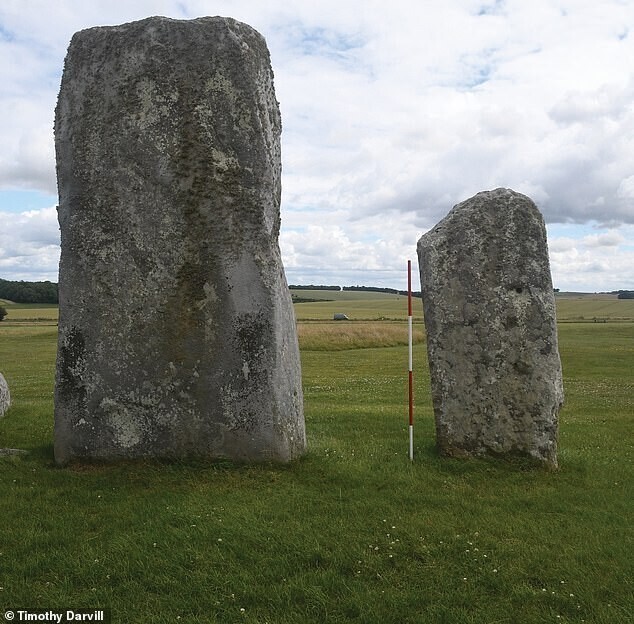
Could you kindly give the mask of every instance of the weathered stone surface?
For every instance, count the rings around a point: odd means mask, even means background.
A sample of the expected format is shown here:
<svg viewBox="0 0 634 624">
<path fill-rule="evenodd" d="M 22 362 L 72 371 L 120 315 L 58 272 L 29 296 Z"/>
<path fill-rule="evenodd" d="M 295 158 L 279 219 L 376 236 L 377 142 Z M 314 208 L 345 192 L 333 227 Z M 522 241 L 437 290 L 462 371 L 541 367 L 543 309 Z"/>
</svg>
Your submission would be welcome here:
<svg viewBox="0 0 634 624">
<path fill-rule="evenodd" d="M 10 393 L 8 385 L 4 377 L 0 372 L 0 417 L 3 417 L 10 406 Z"/>
<path fill-rule="evenodd" d="M 306 450 L 299 355 L 293 309 L 279 253 L 280 147 L 281 122 L 267 47 L 263 37 L 247 25 L 228 18 L 202 18 L 190 21 L 151 18 L 120 26 L 88 29 L 75 34 L 68 50 L 56 112 L 55 129 L 61 236 L 59 337 L 55 397 L 55 456 L 58 463 L 84 458 L 107 459 L 149 457 L 226 457 L 238 460 L 290 460 Z"/>
<path fill-rule="evenodd" d="M 558 348 L 554 298 L 543 219 L 535 204 L 527 197 L 506 188 L 481 193 L 455 206 L 445 218 L 418 241 L 418 253 L 438 446 L 441 453 L 449 455 L 525 455 L 553 467 L 557 465 L 558 412 L 563 402 L 562 376 Z"/>
<path fill-rule="evenodd" d="M 22 449 L 4 448 L 0 448 L 0 456 L 18 456 L 27 455 L 28 451 Z"/>
</svg>

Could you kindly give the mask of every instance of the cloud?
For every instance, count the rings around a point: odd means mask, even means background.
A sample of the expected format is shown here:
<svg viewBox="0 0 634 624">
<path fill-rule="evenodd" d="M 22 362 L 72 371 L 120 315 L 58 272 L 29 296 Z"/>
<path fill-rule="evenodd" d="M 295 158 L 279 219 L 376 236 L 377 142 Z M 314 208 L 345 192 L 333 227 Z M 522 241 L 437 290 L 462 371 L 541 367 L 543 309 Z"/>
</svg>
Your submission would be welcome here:
<svg viewBox="0 0 634 624">
<path fill-rule="evenodd" d="M 564 290 L 573 291 L 592 292 L 634 288 L 634 226 L 629 225 L 585 235 L 579 239 L 562 236 L 549 236 L 549 250 L 554 285 Z M 598 231 L 602 229 L 595 225 Z"/>
<path fill-rule="evenodd" d="M 283 119 L 283 252 L 292 271 L 328 270 L 330 261 L 364 280 L 364 267 L 379 267 L 388 277 L 412 251 L 416 238 L 445 215 L 457 203 L 482 190 L 505 186 L 532 196 L 549 223 L 600 223 L 616 230 L 634 222 L 634 107 L 634 79 L 628 60 L 634 57 L 634 38 L 628 27 L 634 20 L 634 4 L 617 0 L 569 3 L 558 0 L 451 0 L 435 3 L 371 0 L 328 1 L 292 3 L 284 0 L 145 0 L 92 3 L 81 0 L 33 1 L 0 3 L 0 135 L 4 149 L 0 157 L 0 189 L 23 188 L 55 193 L 55 169 L 52 130 L 53 114 L 66 47 L 74 31 L 94 25 L 116 24 L 158 13 L 182 19 L 211 14 L 230 15 L 254 26 L 265 35 L 270 49 Z M 593 255 L 609 249 L 628 258 L 622 242 L 610 246 L 598 236 L 573 245 L 591 267 Z M 615 278 L 626 280 L 630 274 L 625 267 Z M 323 250 L 309 256 L 307 249 Z"/>
<path fill-rule="evenodd" d="M 45 280 L 56 281 L 60 250 L 56 208 L 52 207 L 41 210 L 30 211 L 19 214 L 0 212 L 0 275 L 6 279 L 34 281 Z"/>
<path fill-rule="evenodd" d="M 584 237 L 581 242 L 586 248 L 609 247 L 617 247 L 625 242 L 625 237 L 617 231 L 612 230 L 607 232 Z"/>
</svg>

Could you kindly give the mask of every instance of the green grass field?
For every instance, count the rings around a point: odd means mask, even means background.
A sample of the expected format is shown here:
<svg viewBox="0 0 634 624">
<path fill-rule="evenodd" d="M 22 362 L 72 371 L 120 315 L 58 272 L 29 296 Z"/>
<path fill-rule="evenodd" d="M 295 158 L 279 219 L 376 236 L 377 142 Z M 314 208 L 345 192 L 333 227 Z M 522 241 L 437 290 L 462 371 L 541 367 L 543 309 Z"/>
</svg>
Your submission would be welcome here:
<svg viewBox="0 0 634 624">
<path fill-rule="evenodd" d="M 2 322 L 5 326 L 18 324 L 34 324 L 32 323 L 55 325 L 58 319 L 58 306 L 54 304 L 17 304 L 0 299 L 0 305 L 2 305 L 8 313 Z"/>
<path fill-rule="evenodd" d="M 634 322 L 563 322 L 559 326 L 566 399 L 561 415 L 560 470 L 551 473 L 519 462 L 449 460 L 436 456 L 424 341 L 420 335 L 415 349 L 416 415 L 415 463 L 407 461 L 407 356 L 400 307 L 404 299 L 384 300 L 380 311 L 358 297 L 342 309 L 341 302 L 296 305 L 298 316 L 329 319 L 335 309 L 358 318 L 396 318 L 385 322 L 299 322 L 309 454 L 290 466 L 233 466 L 227 463 L 130 463 L 57 469 L 52 456 L 52 404 L 56 327 L 24 322 L 0 323 L 0 368 L 10 384 L 14 404 L 0 424 L 0 447 L 28 449 L 27 456 L 0 457 L 0 608 L 111 608 L 115 623 L 176 622 L 278 624 L 357 622 L 362 624 L 591 622 L 598 624 L 630 623 L 634 618 L 633 577 L 633 516 Z M 632 312 L 620 307 L 610 312 L 619 320 Z M 569 315 L 589 316 L 577 308 Z"/>
<path fill-rule="evenodd" d="M 325 299 L 321 301 L 295 304 L 295 309 L 298 320 L 332 320 L 335 312 L 344 313 L 352 320 L 378 320 L 382 319 L 403 320 L 407 319 L 407 297 L 401 295 L 348 291 L 299 290 L 293 292 L 303 297 L 313 299 Z M 610 322 L 625 321 L 634 321 L 634 300 L 620 300 L 614 295 L 562 295 L 556 297 L 557 313 L 559 322 L 589 322 L 606 320 Z M 413 299 L 413 314 L 416 319 L 422 318 L 422 303 L 420 299 Z"/>
<path fill-rule="evenodd" d="M 295 304 L 295 311 L 299 321 L 313 320 L 318 321 L 332 320 L 335 313 L 340 312 L 346 314 L 352 321 L 383 320 L 407 320 L 407 297 L 400 295 L 352 291 L 341 291 L 300 290 L 292 292 L 302 297 L 320 300 L 315 302 Z M 592 295 L 566 294 L 556 297 L 558 321 L 562 322 L 627 321 L 634 321 L 634 300 L 618 300 L 615 295 Z M 3 323 L 10 324 L 30 322 L 45 322 L 56 323 L 58 318 L 58 309 L 56 305 L 48 304 L 14 304 L 0 299 L 0 305 L 4 305 L 9 314 Z M 414 299 L 413 311 L 415 319 L 422 319 L 422 303 L 420 299 Z"/>
</svg>

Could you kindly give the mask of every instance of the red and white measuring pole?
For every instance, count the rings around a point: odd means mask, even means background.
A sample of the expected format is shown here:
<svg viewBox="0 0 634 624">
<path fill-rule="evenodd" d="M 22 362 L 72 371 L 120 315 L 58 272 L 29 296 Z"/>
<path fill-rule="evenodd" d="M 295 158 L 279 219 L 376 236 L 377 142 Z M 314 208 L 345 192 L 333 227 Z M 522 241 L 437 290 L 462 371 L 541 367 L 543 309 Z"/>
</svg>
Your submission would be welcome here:
<svg viewBox="0 0 634 624">
<path fill-rule="evenodd" d="M 413 461 L 413 374 L 413 332 L 412 309 L 411 267 L 411 261 L 408 260 L 408 344 L 409 356 L 408 379 L 409 393 L 408 391 L 409 405 L 409 455 L 410 461 Z"/>
</svg>

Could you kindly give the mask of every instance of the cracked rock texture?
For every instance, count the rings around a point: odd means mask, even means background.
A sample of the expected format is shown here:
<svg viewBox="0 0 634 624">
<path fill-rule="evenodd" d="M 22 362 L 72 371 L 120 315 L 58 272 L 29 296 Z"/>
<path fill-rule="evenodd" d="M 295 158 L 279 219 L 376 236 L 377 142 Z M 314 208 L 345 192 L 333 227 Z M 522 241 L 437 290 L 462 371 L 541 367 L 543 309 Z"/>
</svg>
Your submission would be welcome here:
<svg viewBox="0 0 634 624">
<path fill-rule="evenodd" d="M 557 467 L 558 414 L 563 402 L 562 374 L 558 348 L 554 297 L 543 218 L 534 203 L 527 197 L 507 188 L 480 193 L 454 207 L 445 218 L 418 241 L 418 254 L 438 447 L 442 454 L 453 456 L 514 455 L 527 456 L 551 467 Z"/>
<path fill-rule="evenodd" d="M 55 458 L 61 465 L 75 459 L 220 457 L 251 461 L 289 461 L 306 450 L 300 364 L 294 315 L 278 247 L 281 158 L 280 153 L 281 121 L 265 39 L 248 25 L 229 18 L 206 18 L 184 21 L 155 17 L 119 26 L 91 28 L 75 34 L 68 49 L 56 112 L 55 136 L 62 245 L 59 282 L 60 312 L 55 398 Z"/>
<path fill-rule="evenodd" d="M 3 417 L 9 408 L 11 403 L 10 398 L 10 393 L 8 385 L 4 377 L 0 372 L 0 417 Z"/>
</svg>

